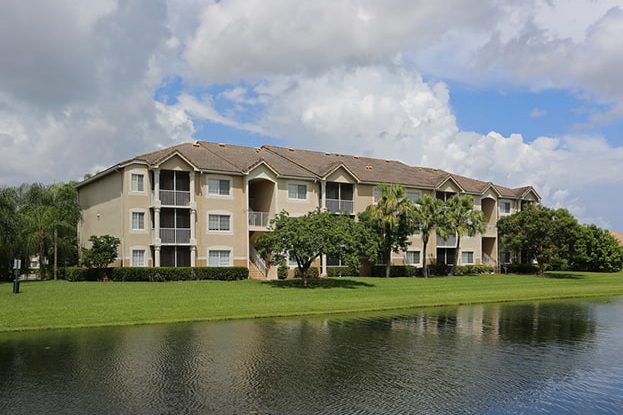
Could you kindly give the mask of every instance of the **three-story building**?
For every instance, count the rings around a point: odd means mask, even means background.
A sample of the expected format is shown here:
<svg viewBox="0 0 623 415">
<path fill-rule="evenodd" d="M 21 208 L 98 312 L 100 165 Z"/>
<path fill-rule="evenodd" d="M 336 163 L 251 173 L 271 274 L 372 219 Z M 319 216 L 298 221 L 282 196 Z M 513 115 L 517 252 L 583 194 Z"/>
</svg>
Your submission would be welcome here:
<svg viewBox="0 0 623 415">
<path fill-rule="evenodd" d="M 445 200 L 455 194 L 473 194 L 476 209 L 483 210 L 486 226 L 484 234 L 468 236 L 462 240 L 459 253 L 456 248 L 456 238 L 430 238 L 428 252 L 422 252 L 422 240 L 416 233 L 407 252 L 392 254 L 391 263 L 421 266 L 423 261 L 452 263 L 457 254 L 461 264 L 497 264 L 511 260 L 498 252 L 497 220 L 522 208 L 525 203 L 540 202 L 540 197 L 532 187 L 510 188 L 450 173 L 442 170 L 410 166 L 399 161 L 287 148 L 267 145 L 257 148 L 199 141 L 174 146 L 142 155 L 120 163 L 85 180 L 77 185 L 83 216 L 78 228 L 79 241 L 84 247 L 91 235 L 111 234 L 120 238 L 121 242 L 116 266 L 246 266 L 255 277 L 276 277 L 275 269 L 268 268 L 256 250 L 256 241 L 268 228 L 271 218 L 284 209 L 295 217 L 319 208 L 334 212 L 345 212 L 354 216 L 376 201 L 379 195 L 378 184 L 397 183 L 406 187 L 408 197 L 416 202 L 424 193 Z M 340 259 L 323 257 L 319 263 L 322 273 L 326 272 L 326 266 L 340 265 Z"/>
</svg>

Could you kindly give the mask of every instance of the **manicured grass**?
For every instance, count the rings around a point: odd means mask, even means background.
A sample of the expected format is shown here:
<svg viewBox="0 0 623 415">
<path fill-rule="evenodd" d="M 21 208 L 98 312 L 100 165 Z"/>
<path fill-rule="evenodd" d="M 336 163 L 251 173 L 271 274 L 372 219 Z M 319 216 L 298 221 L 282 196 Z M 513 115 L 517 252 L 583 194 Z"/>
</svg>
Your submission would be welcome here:
<svg viewBox="0 0 623 415">
<path fill-rule="evenodd" d="M 206 281 L 153 283 L 145 282 L 77 282 L 55 281 L 21 283 L 21 294 L 13 295 L 11 283 L 0 284 L 0 331 L 157 323 L 205 320 L 232 319 L 371 311 L 430 306 L 597 296 L 623 295 L 623 274 L 574 273 L 552 273 L 545 277 L 510 275 L 451 277 L 425 279 L 419 278 L 333 278 L 316 281 L 311 288 L 302 289 L 298 280 L 267 282 L 249 280 L 228 282 Z"/>
</svg>

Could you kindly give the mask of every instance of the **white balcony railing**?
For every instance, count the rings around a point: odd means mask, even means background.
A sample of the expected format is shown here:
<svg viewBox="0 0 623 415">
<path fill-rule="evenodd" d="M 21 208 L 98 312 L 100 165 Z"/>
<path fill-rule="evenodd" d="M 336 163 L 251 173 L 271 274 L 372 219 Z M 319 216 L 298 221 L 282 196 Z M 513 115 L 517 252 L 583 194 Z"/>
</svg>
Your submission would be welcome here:
<svg viewBox="0 0 623 415">
<path fill-rule="evenodd" d="M 160 228 L 160 235 L 161 243 L 166 244 L 186 244 L 190 243 L 190 239 L 191 231 L 189 228 Z"/>
<path fill-rule="evenodd" d="M 456 248 L 457 242 L 457 236 L 455 235 L 451 235 L 444 239 L 438 233 L 437 235 L 437 240 L 436 245 L 437 247 L 452 248 Z"/>
<path fill-rule="evenodd" d="M 188 191 L 162 190 L 160 190 L 160 201 L 162 205 L 167 206 L 190 206 L 190 192 Z"/>
<path fill-rule="evenodd" d="M 326 207 L 329 212 L 334 213 L 346 212 L 347 213 L 354 213 L 354 205 L 353 200 L 331 199 L 326 199 Z"/>
<path fill-rule="evenodd" d="M 269 225 L 270 217 L 271 216 L 269 212 L 249 211 L 248 214 L 248 225 L 251 227 L 256 227 L 265 228 Z"/>
</svg>

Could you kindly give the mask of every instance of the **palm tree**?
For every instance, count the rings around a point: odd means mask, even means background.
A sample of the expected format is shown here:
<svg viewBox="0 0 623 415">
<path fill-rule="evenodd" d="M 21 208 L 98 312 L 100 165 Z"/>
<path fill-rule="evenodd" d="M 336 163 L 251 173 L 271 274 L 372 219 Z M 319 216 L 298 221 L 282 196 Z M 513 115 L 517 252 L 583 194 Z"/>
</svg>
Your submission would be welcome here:
<svg viewBox="0 0 623 415">
<path fill-rule="evenodd" d="M 482 233 L 485 229 L 483 212 L 478 210 L 473 210 L 474 204 L 473 197 L 468 195 L 452 196 L 446 203 L 445 214 L 444 234 L 450 235 L 455 234 L 457 238 L 456 251 L 453 265 L 451 275 L 455 274 L 458 263 L 458 259 L 460 251 L 461 236 L 465 234 L 473 235 L 478 233 Z"/>
<path fill-rule="evenodd" d="M 378 186 L 382 193 L 378 201 L 375 205 L 371 205 L 359 216 L 360 220 L 372 228 L 379 236 L 379 249 L 385 261 L 385 276 L 389 278 L 391 266 L 391 251 L 398 252 L 401 250 L 406 250 L 409 244 L 408 237 L 414 233 L 415 228 L 412 220 L 413 216 L 414 204 L 407 196 L 405 189 L 400 185 L 396 184 L 392 185 L 384 184 Z"/>
<path fill-rule="evenodd" d="M 417 202 L 413 213 L 414 217 L 414 221 L 421 234 L 423 245 L 423 274 L 426 279 L 428 276 L 427 259 L 427 247 L 430 236 L 438 227 L 443 226 L 444 220 L 444 205 L 442 201 L 425 193 Z"/>
</svg>

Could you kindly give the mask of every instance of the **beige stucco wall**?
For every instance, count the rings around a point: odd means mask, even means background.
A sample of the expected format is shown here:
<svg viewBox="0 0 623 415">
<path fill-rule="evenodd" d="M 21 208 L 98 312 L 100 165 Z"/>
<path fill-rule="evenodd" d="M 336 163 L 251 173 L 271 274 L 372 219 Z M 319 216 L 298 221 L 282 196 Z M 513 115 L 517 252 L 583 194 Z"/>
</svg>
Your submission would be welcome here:
<svg viewBox="0 0 623 415">
<path fill-rule="evenodd" d="M 121 239 L 123 236 L 122 198 L 123 174 L 120 172 L 114 172 L 86 185 L 78 189 L 79 204 L 82 210 L 82 218 L 78 225 L 78 234 L 79 242 L 82 247 L 90 247 L 89 238 L 94 235 L 102 235 L 107 234 L 115 236 Z"/>
<path fill-rule="evenodd" d="M 196 182 L 198 187 L 196 197 L 196 205 L 197 211 L 196 218 L 197 264 L 206 264 L 209 249 L 215 250 L 228 249 L 232 251 L 232 265 L 247 266 L 248 251 L 247 244 L 247 237 L 246 190 L 243 176 L 238 176 L 214 174 L 202 174 L 197 176 Z M 208 216 L 210 214 L 227 214 L 231 215 L 229 232 L 217 232 L 208 230 Z M 230 180 L 230 196 L 208 195 L 208 182 L 209 178 L 225 179 Z"/>
<path fill-rule="evenodd" d="M 279 179 L 278 183 L 277 204 L 277 212 L 284 210 L 290 213 L 291 216 L 301 216 L 318 208 L 319 207 L 320 193 L 320 184 L 316 181 L 310 181 L 291 179 Z M 307 185 L 307 200 L 288 199 L 288 183 L 297 184 L 303 184 Z"/>
<path fill-rule="evenodd" d="M 150 247 L 152 243 L 152 230 L 153 224 L 150 210 L 151 196 L 151 186 L 149 170 L 145 165 L 137 164 L 124 167 L 123 177 L 122 208 L 124 212 L 123 217 L 123 237 L 121 247 L 123 254 L 124 266 L 131 266 L 131 253 L 133 249 L 144 249 L 146 266 L 152 266 L 153 264 Z M 140 231 L 131 229 L 131 214 L 133 211 L 145 213 L 145 229 Z M 131 187 L 131 174 L 144 174 L 144 192 L 132 192 Z"/>
</svg>

